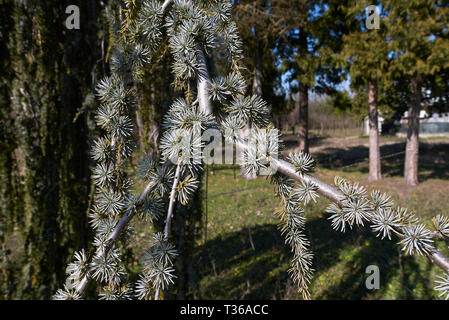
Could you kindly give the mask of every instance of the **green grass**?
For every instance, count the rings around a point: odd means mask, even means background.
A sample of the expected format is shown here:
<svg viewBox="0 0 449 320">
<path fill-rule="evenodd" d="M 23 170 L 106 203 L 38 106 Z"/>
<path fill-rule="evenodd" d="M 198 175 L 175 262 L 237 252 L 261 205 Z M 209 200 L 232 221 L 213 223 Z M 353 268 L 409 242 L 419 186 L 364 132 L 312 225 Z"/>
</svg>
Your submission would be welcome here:
<svg viewBox="0 0 449 320">
<path fill-rule="evenodd" d="M 238 168 L 234 179 L 234 169 L 208 167 L 207 239 L 205 239 L 206 229 L 197 244 L 197 255 L 199 286 L 198 298 L 205 299 L 301 299 L 288 275 L 289 264 L 292 256 L 277 228 L 278 221 L 274 213 L 281 203 L 274 195 L 272 185 L 264 178 L 249 180 L 241 178 Z M 441 272 L 424 257 L 411 257 L 402 255 L 395 241 L 380 240 L 367 228 L 356 228 L 343 234 L 332 230 L 325 211 L 328 201 L 320 198 L 317 202 L 306 207 L 308 236 L 311 241 L 314 254 L 314 267 L 316 271 L 311 285 L 312 299 L 432 299 L 437 297 L 432 282 Z M 406 190 L 397 186 L 402 184 L 401 178 L 387 178 L 381 183 L 373 185 L 367 189 L 379 188 L 391 193 L 397 203 L 417 212 L 427 223 L 435 214 L 449 212 L 447 201 L 447 183 L 439 181 L 425 181 L 416 189 Z M 381 275 L 381 285 L 379 290 L 370 291 L 365 288 L 366 267 L 372 264 L 379 266 Z M 319 171 L 316 175 L 330 183 L 335 174 L 358 181 L 364 178 L 361 173 L 328 170 Z M 136 235 L 140 254 L 148 241 L 151 230 L 147 224 L 136 223 Z M 203 220 L 206 220 L 206 201 L 203 201 Z M 130 271 L 139 272 L 140 268 L 137 262 Z M 448 250 L 440 245 L 441 250 L 447 254 Z M 427 196 L 433 189 L 432 197 Z"/>
</svg>

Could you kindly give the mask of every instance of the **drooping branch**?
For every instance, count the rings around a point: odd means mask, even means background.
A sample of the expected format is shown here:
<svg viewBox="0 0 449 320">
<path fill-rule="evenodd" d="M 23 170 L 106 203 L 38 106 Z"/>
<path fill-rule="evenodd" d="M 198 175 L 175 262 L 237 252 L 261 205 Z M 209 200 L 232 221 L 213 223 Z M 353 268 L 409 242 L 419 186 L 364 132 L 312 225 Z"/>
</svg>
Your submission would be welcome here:
<svg viewBox="0 0 449 320">
<path fill-rule="evenodd" d="M 198 42 L 195 45 L 197 60 L 199 67 L 197 78 L 197 88 L 198 100 L 200 108 L 204 113 L 208 114 L 212 114 L 212 108 L 209 97 L 208 86 L 210 79 L 206 63 L 206 59 L 203 51 Z"/>
<path fill-rule="evenodd" d="M 435 250 L 432 250 L 431 254 L 428 255 L 430 259 L 432 262 L 443 270 L 447 272 L 449 272 L 449 259 L 438 250 L 437 249 L 433 249 Z"/>
<path fill-rule="evenodd" d="M 162 5 L 162 12 L 164 12 L 165 13 L 167 9 L 173 2 L 173 0 L 165 0 L 163 4 Z"/>
</svg>

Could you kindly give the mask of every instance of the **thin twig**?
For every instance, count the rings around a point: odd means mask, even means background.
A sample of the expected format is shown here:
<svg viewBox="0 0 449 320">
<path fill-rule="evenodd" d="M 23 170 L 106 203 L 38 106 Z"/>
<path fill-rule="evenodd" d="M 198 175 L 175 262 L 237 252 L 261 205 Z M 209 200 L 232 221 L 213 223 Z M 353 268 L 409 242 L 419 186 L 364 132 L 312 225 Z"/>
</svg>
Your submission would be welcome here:
<svg viewBox="0 0 449 320">
<path fill-rule="evenodd" d="M 169 205 L 169 206 L 166 219 L 164 231 L 164 240 L 168 242 L 171 226 L 171 222 L 176 201 L 175 196 L 176 198 L 176 191 L 179 181 L 181 169 L 181 165 L 179 163 L 176 168 L 176 171 L 170 196 Z"/>
<path fill-rule="evenodd" d="M 176 168 L 176 171 L 170 196 L 169 205 L 169 206 L 166 219 L 164 231 L 164 240 L 168 242 L 171 226 L 171 222 L 174 210 L 174 208 L 176 201 L 175 196 L 176 198 L 176 191 L 179 181 L 181 170 L 181 166 L 179 163 Z M 157 287 L 156 290 L 155 296 L 155 300 L 159 300 L 160 292 L 160 287 Z"/>
</svg>

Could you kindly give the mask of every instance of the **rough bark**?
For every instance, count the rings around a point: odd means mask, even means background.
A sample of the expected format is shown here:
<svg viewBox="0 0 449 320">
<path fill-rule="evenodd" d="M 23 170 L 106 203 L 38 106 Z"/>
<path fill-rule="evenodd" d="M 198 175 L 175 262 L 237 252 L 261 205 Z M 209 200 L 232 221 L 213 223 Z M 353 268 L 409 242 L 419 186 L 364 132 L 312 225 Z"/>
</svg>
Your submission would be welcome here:
<svg viewBox="0 0 449 320">
<path fill-rule="evenodd" d="M 381 179 L 381 165 L 380 158 L 379 141 L 378 118 L 377 95 L 377 83 L 374 81 L 370 81 L 368 85 L 368 94 L 369 116 L 369 175 L 368 180 L 369 182 L 376 181 Z"/>
<path fill-rule="evenodd" d="M 14 8 L 10 13 L 14 19 L 14 30 L 9 37 L 8 47 L 12 51 L 11 59 L 14 75 L 11 79 L 11 107 L 14 114 L 14 123 L 10 125 L 14 131 L 17 148 L 13 154 L 20 155 L 14 159 L 23 171 L 19 193 L 13 196 L 23 206 L 22 215 L 15 220 L 22 240 L 23 259 L 12 262 L 22 271 L 13 276 L 17 281 L 12 298 L 27 299 L 49 299 L 66 278 L 65 267 L 68 261 L 72 259 L 74 251 L 86 247 L 89 237 L 87 216 L 90 179 L 88 138 L 89 134 L 90 111 L 86 103 L 86 109 L 80 108 L 86 100 L 98 71 L 99 51 L 98 27 L 101 18 L 99 3 L 87 2 L 78 4 L 82 13 L 80 30 L 67 30 L 62 23 L 66 7 L 62 1 L 14 1 Z"/>
<path fill-rule="evenodd" d="M 419 116 L 421 105 L 421 100 L 422 76 L 418 74 L 411 79 L 411 96 L 408 114 L 408 127 L 405 158 L 404 173 L 405 181 L 407 185 L 415 186 L 418 185 L 418 165 L 419 143 Z"/>
</svg>

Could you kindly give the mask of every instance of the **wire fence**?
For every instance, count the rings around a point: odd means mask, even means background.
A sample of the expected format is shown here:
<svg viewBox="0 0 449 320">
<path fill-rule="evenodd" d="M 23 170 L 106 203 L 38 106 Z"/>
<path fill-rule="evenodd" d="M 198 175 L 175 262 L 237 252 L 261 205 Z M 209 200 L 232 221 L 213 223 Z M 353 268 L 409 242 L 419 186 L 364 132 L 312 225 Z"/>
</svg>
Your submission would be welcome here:
<svg viewBox="0 0 449 320">
<path fill-rule="evenodd" d="M 346 165 L 336 169 L 343 169 L 345 168 L 354 166 L 359 164 L 364 163 L 369 161 L 369 159 L 365 159 L 348 165 Z M 387 155 L 380 157 L 381 160 L 393 157 L 397 155 L 404 154 L 405 152 L 406 151 L 403 151 L 399 152 Z"/>
</svg>

